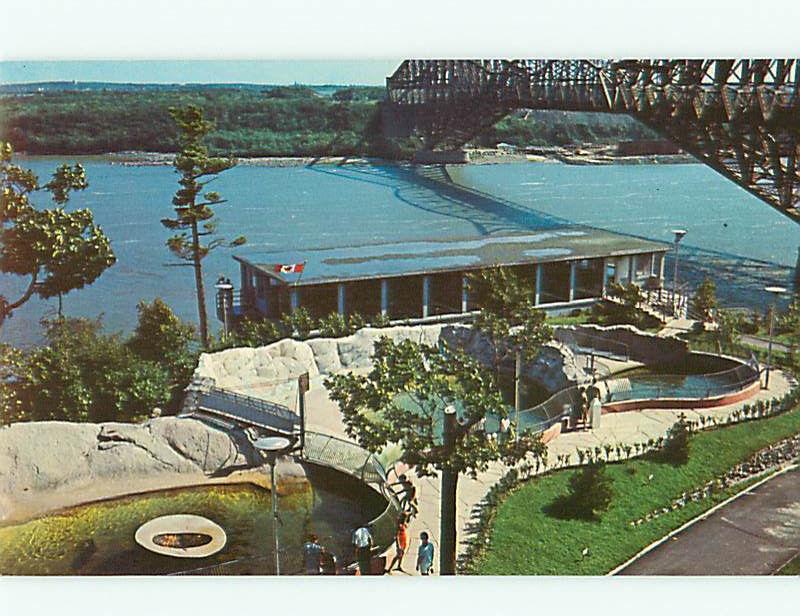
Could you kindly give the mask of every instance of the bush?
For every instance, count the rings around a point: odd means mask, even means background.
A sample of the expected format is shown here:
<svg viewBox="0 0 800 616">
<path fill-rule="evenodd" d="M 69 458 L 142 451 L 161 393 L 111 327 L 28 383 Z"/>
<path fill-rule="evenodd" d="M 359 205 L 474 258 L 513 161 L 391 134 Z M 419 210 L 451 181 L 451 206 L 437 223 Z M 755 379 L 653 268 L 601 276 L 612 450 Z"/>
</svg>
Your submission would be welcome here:
<svg viewBox="0 0 800 616">
<path fill-rule="evenodd" d="M 197 338 L 194 326 L 181 320 L 162 299 L 157 298 L 151 303 L 142 301 L 137 305 L 138 321 L 135 331 L 127 342 L 127 346 L 140 358 L 157 364 L 167 371 L 173 389 L 170 405 L 175 410 L 182 399 L 183 391 L 191 379 L 197 360 L 198 351 L 196 347 Z"/>
<path fill-rule="evenodd" d="M 547 508 L 547 513 L 559 518 L 591 520 L 598 520 L 601 513 L 608 510 L 613 499 L 613 481 L 606 473 L 605 465 L 599 462 L 592 462 L 574 473 L 569 481 L 569 493 L 559 498 Z"/>
<path fill-rule="evenodd" d="M 246 318 L 237 324 L 235 331 L 231 335 L 231 346 L 259 347 L 268 345 L 287 336 L 287 328 L 283 323 L 278 324 L 271 320 Z"/>
<path fill-rule="evenodd" d="M 689 457 L 689 444 L 691 433 L 687 419 L 685 414 L 681 413 L 676 423 L 672 426 L 668 432 L 663 449 L 659 453 L 662 460 L 677 466 L 687 464 Z"/>
<path fill-rule="evenodd" d="M 692 308 L 701 316 L 704 321 L 711 321 L 713 312 L 717 307 L 716 288 L 715 282 L 709 278 L 705 278 L 694 294 L 692 300 Z"/>
<path fill-rule="evenodd" d="M 100 321 L 81 319 L 60 319 L 43 322 L 47 344 L 27 352 L 5 350 L 12 361 L 0 385 L 2 422 L 55 420 L 100 422 L 107 421 L 137 421 L 148 416 L 154 407 L 165 405 L 171 398 L 171 385 L 168 371 L 156 362 L 140 358 L 116 335 L 102 335 Z"/>
</svg>

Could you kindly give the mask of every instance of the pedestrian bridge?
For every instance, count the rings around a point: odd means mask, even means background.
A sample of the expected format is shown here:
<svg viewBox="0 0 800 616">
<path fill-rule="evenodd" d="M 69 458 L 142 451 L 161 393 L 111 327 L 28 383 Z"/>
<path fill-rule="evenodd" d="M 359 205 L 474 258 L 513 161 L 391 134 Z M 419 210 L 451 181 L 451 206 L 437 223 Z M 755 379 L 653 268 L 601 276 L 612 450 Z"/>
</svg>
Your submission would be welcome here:
<svg viewBox="0 0 800 616">
<path fill-rule="evenodd" d="M 269 401 L 216 387 L 207 383 L 193 383 L 187 390 L 181 415 L 206 417 L 218 423 L 248 427 L 255 427 L 278 435 L 290 437 L 298 435 L 302 429 L 302 418 L 288 407 Z"/>
</svg>

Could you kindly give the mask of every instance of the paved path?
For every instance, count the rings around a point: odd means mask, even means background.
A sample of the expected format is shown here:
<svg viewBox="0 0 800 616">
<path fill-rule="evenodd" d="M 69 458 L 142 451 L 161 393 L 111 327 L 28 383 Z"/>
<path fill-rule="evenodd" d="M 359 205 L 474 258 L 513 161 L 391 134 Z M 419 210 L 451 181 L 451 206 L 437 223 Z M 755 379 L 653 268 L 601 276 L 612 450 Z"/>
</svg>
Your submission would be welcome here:
<svg viewBox="0 0 800 616">
<path fill-rule="evenodd" d="M 769 346 L 769 340 L 763 338 L 745 334 L 740 336 L 740 341 L 746 344 L 765 350 L 767 350 Z M 772 348 L 775 351 L 786 353 L 790 350 L 788 345 L 773 340 Z"/>
<path fill-rule="evenodd" d="M 690 419 L 696 419 L 703 415 L 724 419 L 744 404 L 738 403 L 715 408 L 694 410 L 664 409 L 635 411 L 602 415 L 601 427 L 587 431 L 570 432 L 559 436 L 548 444 L 548 457 L 552 464 L 560 454 L 570 454 L 572 464 L 577 463 L 576 449 L 620 443 L 633 445 L 664 436 L 682 412 Z M 427 531 L 433 541 L 437 554 L 436 560 L 438 564 L 439 512 L 439 477 L 418 478 L 411 472 L 410 476 L 418 488 L 419 514 L 409 526 L 410 546 L 403 562 L 406 574 L 413 574 L 420 532 Z M 459 481 L 457 514 L 459 554 L 464 552 L 471 532 L 470 528 L 478 506 L 488 491 L 509 469 L 501 463 L 495 463 L 475 479 L 462 476 Z M 308 428 L 346 438 L 338 406 L 329 399 L 325 389 L 313 384 L 307 398 Z M 769 390 L 762 390 L 747 402 L 781 396 L 791 388 L 791 381 L 782 371 L 775 371 L 772 377 Z M 394 554 L 393 546 L 386 555 L 390 561 Z M 614 365 L 613 370 L 618 370 L 619 366 Z"/>
<path fill-rule="evenodd" d="M 623 570 L 619 575 L 770 575 L 800 553 L 800 470 L 795 470 L 777 476 L 746 493 L 703 520 L 696 523 L 635 561 Z"/>
</svg>

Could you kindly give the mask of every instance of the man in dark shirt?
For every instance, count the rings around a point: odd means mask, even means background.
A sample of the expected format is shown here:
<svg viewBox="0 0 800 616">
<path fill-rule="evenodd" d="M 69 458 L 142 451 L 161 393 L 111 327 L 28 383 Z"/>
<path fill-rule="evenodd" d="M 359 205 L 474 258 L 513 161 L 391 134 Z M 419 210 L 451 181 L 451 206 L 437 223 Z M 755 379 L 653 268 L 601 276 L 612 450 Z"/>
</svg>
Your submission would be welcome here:
<svg viewBox="0 0 800 616">
<path fill-rule="evenodd" d="M 318 538 L 315 534 L 311 534 L 308 540 L 303 546 L 303 550 L 306 574 L 307 575 L 320 575 L 320 557 L 323 550 L 322 546 L 318 542 Z"/>
</svg>

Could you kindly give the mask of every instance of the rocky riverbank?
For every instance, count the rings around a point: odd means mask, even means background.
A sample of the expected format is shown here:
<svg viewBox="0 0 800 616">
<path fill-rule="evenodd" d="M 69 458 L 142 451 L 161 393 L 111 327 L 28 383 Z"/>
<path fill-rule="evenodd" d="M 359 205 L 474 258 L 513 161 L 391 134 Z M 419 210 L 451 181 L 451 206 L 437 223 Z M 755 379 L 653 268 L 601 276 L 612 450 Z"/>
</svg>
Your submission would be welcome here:
<svg viewBox="0 0 800 616">
<path fill-rule="evenodd" d="M 696 159 L 687 154 L 621 156 L 614 154 L 612 146 L 598 146 L 590 148 L 576 147 L 557 147 L 527 152 L 523 149 L 510 151 L 502 148 L 483 148 L 466 150 L 468 157 L 466 164 L 473 164 L 477 165 L 534 162 L 558 163 L 576 165 L 641 164 L 663 164 L 696 163 Z M 370 164 L 377 165 L 398 164 L 398 161 L 370 157 L 352 156 L 321 156 L 317 157 L 297 156 L 283 156 L 279 157 L 237 157 L 237 164 L 241 166 L 270 167 L 290 167 L 316 165 L 343 165 L 352 164 L 361 165 Z M 131 166 L 172 166 L 175 155 L 171 153 L 135 151 L 125 151 L 92 156 L 98 160 L 104 160 L 116 165 Z"/>
</svg>

